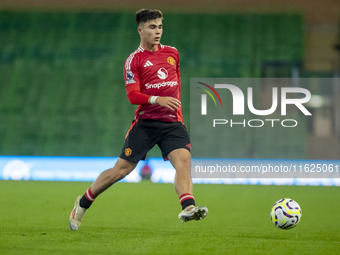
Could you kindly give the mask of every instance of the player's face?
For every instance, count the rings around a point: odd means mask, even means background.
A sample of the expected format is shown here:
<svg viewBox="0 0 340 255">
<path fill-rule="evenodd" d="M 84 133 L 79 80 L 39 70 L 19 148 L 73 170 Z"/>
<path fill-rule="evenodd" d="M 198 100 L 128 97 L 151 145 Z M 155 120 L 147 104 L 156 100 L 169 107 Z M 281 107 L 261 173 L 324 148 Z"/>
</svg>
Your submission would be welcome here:
<svg viewBox="0 0 340 255">
<path fill-rule="evenodd" d="M 139 25 L 138 30 L 139 33 L 141 38 L 141 42 L 142 46 L 150 48 L 153 48 L 160 44 L 160 40 L 163 32 L 162 18 L 158 18 L 158 19 L 148 21 Z"/>
</svg>

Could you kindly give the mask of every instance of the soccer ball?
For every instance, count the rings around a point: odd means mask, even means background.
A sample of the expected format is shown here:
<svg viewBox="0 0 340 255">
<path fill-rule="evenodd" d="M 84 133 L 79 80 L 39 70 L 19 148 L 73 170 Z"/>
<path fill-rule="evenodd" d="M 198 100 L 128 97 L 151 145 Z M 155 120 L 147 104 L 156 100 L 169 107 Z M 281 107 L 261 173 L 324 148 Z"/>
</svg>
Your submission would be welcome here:
<svg viewBox="0 0 340 255">
<path fill-rule="evenodd" d="M 290 229 L 295 227 L 299 222 L 301 218 L 302 214 L 301 208 L 300 207 L 297 202 L 292 199 L 288 198 L 284 198 L 279 200 L 275 202 L 271 210 L 270 217 L 271 215 L 271 220 L 276 227 L 283 229 Z"/>
</svg>

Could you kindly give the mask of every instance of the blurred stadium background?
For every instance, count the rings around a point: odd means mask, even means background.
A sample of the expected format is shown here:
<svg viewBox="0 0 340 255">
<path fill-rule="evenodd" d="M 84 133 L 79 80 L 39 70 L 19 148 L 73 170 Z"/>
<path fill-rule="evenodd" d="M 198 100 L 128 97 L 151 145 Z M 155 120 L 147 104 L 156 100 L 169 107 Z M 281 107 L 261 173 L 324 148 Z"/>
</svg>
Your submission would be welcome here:
<svg viewBox="0 0 340 255">
<path fill-rule="evenodd" d="M 123 76 L 123 65 L 127 56 L 138 47 L 139 41 L 134 18 L 134 11 L 144 7 L 160 8 L 165 14 L 163 44 L 174 45 L 181 54 L 182 97 L 185 121 L 189 125 L 189 77 L 252 77 L 339 77 L 340 45 L 340 3 L 332 0 L 317 1 L 291 0 L 286 1 L 250 0 L 240 2 L 235 0 L 222 1 L 171 1 L 167 2 L 151 1 L 79 1 L 0 0 L 0 155 L 43 156 L 87 156 L 110 157 L 119 155 L 125 134 L 133 117 L 135 106 L 130 105 L 125 95 Z M 296 145 L 297 157 L 339 160 L 340 156 L 340 102 L 340 92 L 334 93 L 332 88 L 314 87 L 312 93 L 322 96 L 324 103 L 313 109 L 313 116 L 305 127 L 304 141 Z M 280 146 L 271 134 L 267 136 L 268 152 L 271 146 Z M 157 148 L 149 153 L 149 157 L 161 157 Z M 257 153 L 256 158 L 262 158 L 269 154 L 265 151 L 262 155 Z M 294 135 L 301 142 L 301 132 Z"/>
<path fill-rule="evenodd" d="M 85 191 L 101 171 L 112 166 L 120 152 L 124 137 L 133 117 L 135 106 L 130 105 L 125 94 L 123 78 L 123 65 L 127 56 L 138 47 L 139 41 L 133 14 L 140 8 L 159 8 L 165 13 L 163 44 L 176 46 L 181 55 L 182 99 L 186 125 L 190 123 L 189 86 L 191 77 L 229 77 L 235 78 L 288 77 L 331 78 L 340 76 L 340 0 L 212 0 L 166 1 L 144 0 L 0 0 L 0 234 L 0 254 L 239 254 L 275 254 L 282 251 L 288 254 L 339 254 L 340 246 L 339 199 L 340 187 L 322 187 L 318 186 L 340 186 L 340 178 L 306 179 L 265 179 L 194 180 L 198 182 L 243 184 L 282 184 L 277 186 L 261 185 L 219 185 L 195 184 L 197 203 L 209 207 L 209 216 L 203 221 L 181 224 L 176 217 L 181 208 L 171 184 L 156 184 L 141 180 L 143 175 L 150 177 L 152 182 L 172 183 L 175 173 L 169 162 L 163 162 L 157 148 L 149 153 L 150 159 L 137 165 L 137 169 L 123 180 L 137 184 L 119 183 L 98 198 L 86 217 L 79 232 L 68 231 L 68 218 L 75 196 Z M 296 158 L 335 160 L 339 167 L 340 151 L 340 94 L 338 85 L 334 87 L 313 86 L 311 92 L 320 99 L 318 106 L 311 109 L 313 116 L 296 132 L 289 132 L 289 140 L 281 139 L 271 130 L 261 146 L 267 149 L 255 151 L 254 158 L 274 158 L 273 147 L 283 148 L 281 158 L 289 160 Z M 281 231 L 270 223 L 269 212 L 273 202 L 284 197 L 290 197 L 299 203 L 303 212 L 302 222 L 293 230 Z M 230 136 L 233 141 L 247 141 L 236 132 Z M 227 154 L 233 157 L 238 150 L 231 147 Z M 293 150 L 286 150 L 287 143 L 293 142 Z M 5 180 L 45 180 L 38 182 Z"/>
</svg>

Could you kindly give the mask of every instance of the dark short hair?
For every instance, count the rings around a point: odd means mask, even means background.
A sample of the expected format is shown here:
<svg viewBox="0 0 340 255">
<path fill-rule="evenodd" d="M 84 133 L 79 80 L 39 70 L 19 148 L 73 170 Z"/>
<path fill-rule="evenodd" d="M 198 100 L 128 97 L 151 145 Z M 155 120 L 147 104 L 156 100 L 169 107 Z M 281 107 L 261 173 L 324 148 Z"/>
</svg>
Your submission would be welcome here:
<svg viewBox="0 0 340 255">
<path fill-rule="evenodd" d="M 163 18 L 163 15 L 161 11 L 156 9 L 142 9 L 136 12 L 136 19 L 137 25 L 138 25 L 143 22 L 144 23 L 148 21 L 153 20 L 160 18 Z"/>
</svg>

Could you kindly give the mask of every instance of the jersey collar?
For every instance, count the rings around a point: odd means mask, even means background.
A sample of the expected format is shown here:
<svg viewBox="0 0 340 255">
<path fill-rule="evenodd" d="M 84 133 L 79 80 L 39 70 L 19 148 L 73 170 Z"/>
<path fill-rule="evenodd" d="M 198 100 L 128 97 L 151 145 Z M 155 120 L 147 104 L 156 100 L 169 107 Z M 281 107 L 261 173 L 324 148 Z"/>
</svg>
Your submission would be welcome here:
<svg viewBox="0 0 340 255">
<path fill-rule="evenodd" d="M 158 46 L 158 50 L 156 51 L 163 49 L 164 47 L 164 45 L 160 44 Z M 139 45 L 138 49 L 142 51 L 143 52 L 144 51 L 148 51 L 146 50 L 140 45 Z M 149 50 L 148 52 L 150 52 Z"/>
</svg>

